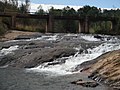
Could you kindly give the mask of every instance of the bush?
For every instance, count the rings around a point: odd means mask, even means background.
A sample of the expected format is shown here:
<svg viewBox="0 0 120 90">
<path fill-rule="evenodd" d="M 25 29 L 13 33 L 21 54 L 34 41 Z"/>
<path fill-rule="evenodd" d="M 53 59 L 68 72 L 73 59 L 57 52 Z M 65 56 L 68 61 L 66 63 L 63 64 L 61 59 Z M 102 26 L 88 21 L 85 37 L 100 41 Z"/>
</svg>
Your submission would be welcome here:
<svg viewBox="0 0 120 90">
<path fill-rule="evenodd" d="M 0 22 L 0 35 L 2 35 L 6 33 L 7 29 L 7 27 L 4 23 Z"/>
<path fill-rule="evenodd" d="M 45 29 L 36 28 L 36 31 L 41 33 L 45 33 Z"/>
</svg>

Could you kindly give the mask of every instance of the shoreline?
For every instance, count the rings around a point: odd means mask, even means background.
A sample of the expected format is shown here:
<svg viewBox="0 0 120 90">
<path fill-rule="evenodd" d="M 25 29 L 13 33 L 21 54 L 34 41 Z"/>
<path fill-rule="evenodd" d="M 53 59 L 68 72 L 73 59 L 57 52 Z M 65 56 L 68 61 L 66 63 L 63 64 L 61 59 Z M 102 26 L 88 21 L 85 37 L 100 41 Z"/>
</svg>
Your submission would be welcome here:
<svg viewBox="0 0 120 90">
<path fill-rule="evenodd" d="M 36 32 L 22 31 L 15 30 L 11 30 L 4 35 L 0 37 L 0 41 L 2 42 L 6 41 L 13 40 L 17 37 L 23 35 L 33 35 L 38 33 L 40 32 Z"/>
</svg>

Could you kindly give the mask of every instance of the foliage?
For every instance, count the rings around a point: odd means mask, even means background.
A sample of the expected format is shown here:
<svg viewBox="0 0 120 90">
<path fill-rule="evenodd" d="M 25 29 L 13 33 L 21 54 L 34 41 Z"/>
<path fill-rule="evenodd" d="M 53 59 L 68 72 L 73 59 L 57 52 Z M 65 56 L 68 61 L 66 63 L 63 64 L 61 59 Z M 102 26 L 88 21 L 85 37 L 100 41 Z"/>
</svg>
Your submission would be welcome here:
<svg viewBox="0 0 120 90">
<path fill-rule="evenodd" d="M 118 18 L 116 23 L 114 23 L 116 26 L 114 30 L 112 31 L 111 27 L 112 23 L 109 21 L 97 21 L 99 22 L 90 21 L 90 32 L 92 33 L 109 34 L 120 34 L 120 11 L 119 9 L 115 10 L 113 9 L 109 10 L 103 9 L 105 10 L 101 10 L 101 8 L 99 8 L 92 6 L 92 7 L 87 5 L 80 8 L 76 11 L 75 9 L 68 7 L 70 6 L 65 7 L 62 9 L 56 9 L 53 7 L 52 7 L 47 11 L 45 11 L 43 10 L 41 4 L 38 8 L 38 12 L 37 10 L 34 14 L 40 15 L 44 15 L 49 14 L 55 16 L 70 16 L 74 17 L 78 16 L 83 17 L 90 16 L 95 17 L 99 16 L 104 17 L 116 17 Z M 28 14 L 30 9 L 30 0 L 23 0 L 26 1 L 19 6 L 21 7 L 18 7 L 18 0 L 1 0 L 0 3 L 0 12 L 4 12 L 19 13 Z M 17 22 L 17 28 L 23 30 L 23 29 L 26 30 L 42 32 L 44 33 L 46 28 L 46 24 L 47 22 L 46 20 L 32 19 L 18 19 Z M 52 32 L 67 33 L 77 33 L 78 31 L 78 21 L 72 20 L 57 20 L 55 21 L 54 22 L 54 31 Z M 11 24 L 10 22 L 10 18 L 2 18 L 1 20 L 2 24 L 3 22 L 9 29 Z M 1 31 L 3 27 L 4 26 L 1 26 Z"/>
<path fill-rule="evenodd" d="M 0 21 L 0 35 L 6 34 L 5 33 L 7 30 L 7 26 L 3 23 Z"/>
</svg>

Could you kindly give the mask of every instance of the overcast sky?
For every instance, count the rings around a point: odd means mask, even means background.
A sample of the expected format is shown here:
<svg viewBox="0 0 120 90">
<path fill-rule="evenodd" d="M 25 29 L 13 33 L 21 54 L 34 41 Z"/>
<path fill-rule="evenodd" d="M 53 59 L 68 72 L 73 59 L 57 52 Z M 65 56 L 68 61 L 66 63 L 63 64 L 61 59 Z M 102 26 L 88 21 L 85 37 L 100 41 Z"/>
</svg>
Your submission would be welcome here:
<svg viewBox="0 0 120 90">
<path fill-rule="evenodd" d="M 102 8 L 120 8 L 120 0 L 29 0 L 32 2 L 30 3 L 43 4 L 53 4 L 57 5 L 55 4 L 64 5 L 69 5 L 82 6 L 87 5 L 94 6 Z"/>
</svg>

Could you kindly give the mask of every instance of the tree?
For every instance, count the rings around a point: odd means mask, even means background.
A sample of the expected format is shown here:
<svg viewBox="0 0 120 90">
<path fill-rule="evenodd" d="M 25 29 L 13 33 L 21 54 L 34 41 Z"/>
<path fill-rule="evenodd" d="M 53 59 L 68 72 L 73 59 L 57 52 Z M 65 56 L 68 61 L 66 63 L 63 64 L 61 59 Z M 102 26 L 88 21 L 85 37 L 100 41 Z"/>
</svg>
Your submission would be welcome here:
<svg viewBox="0 0 120 90">
<path fill-rule="evenodd" d="M 41 5 L 39 5 L 37 13 L 36 11 L 35 14 L 44 15 L 45 13 L 45 11 L 43 10 Z"/>
<path fill-rule="evenodd" d="M 64 20 L 63 23 L 63 25 L 65 32 L 74 33 L 75 33 L 78 27 L 76 21 L 72 20 Z M 77 14 L 77 13 L 74 9 L 69 7 L 68 5 L 67 7 L 63 8 L 63 12 L 62 10 L 63 16 L 76 16 Z"/>
<path fill-rule="evenodd" d="M 23 1 L 19 8 L 20 12 L 23 13 L 29 13 L 30 7 L 30 0 L 25 0 L 25 4 L 23 4 Z"/>
<path fill-rule="evenodd" d="M 101 9 L 97 9 L 99 8 L 92 6 L 94 7 L 91 7 L 87 5 L 85 6 L 84 7 L 77 10 L 77 12 L 79 15 L 80 16 L 97 16 L 101 14 Z"/>
</svg>

